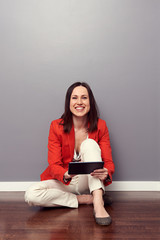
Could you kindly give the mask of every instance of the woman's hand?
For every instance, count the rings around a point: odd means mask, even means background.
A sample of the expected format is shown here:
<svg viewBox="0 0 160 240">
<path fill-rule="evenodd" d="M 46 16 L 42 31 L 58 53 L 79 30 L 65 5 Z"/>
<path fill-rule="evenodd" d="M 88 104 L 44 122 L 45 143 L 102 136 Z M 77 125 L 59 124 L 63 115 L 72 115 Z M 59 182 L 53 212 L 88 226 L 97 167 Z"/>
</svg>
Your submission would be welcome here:
<svg viewBox="0 0 160 240">
<path fill-rule="evenodd" d="M 104 181 L 108 176 L 108 170 L 105 168 L 101 169 L 97 169 L 95 170 L 91 173 L 91 176 L 98 178 L 102 181 Z"/>
<path fill-rule="evenodd" d="M 69 171 L 65 172 L 64 177 L 67 181 L 68 180 L 72 179 L 72 177 L 76 176 L 74 175 L 69 175 L 68 172 Z"/>
</svg>

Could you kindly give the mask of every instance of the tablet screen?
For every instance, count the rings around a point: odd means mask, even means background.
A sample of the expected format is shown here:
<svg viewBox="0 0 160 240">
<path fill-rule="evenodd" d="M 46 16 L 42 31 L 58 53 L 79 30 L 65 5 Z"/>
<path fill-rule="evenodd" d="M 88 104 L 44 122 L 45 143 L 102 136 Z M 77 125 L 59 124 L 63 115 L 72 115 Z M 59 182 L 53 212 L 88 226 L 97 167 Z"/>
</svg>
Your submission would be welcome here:
<svg viewBox="0 0 160 240">
<path fill-rule="evenodd" d="M 104 164 L 103 160 L 102 162 L 71 162 L 69 163 L 69 167 L 68 174 L 89 174 L 95 170 L 98 169 L 102 169 L 104 165 Z"/>
</svg>

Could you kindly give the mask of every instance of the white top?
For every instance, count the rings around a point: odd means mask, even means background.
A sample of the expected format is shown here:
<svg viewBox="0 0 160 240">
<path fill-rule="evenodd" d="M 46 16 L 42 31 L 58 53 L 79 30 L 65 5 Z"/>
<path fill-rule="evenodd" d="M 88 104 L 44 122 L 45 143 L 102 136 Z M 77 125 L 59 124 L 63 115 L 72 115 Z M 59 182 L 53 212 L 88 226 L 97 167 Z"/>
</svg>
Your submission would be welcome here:
<svg viewBox="0 0 160 240">
<path fill-rule="evenodd" d="M 81 161 L 81 154 L 76 152 L 75 148 L 74 150 L 74 153 L 73 162 L 77 162 Z"/>
</svg>

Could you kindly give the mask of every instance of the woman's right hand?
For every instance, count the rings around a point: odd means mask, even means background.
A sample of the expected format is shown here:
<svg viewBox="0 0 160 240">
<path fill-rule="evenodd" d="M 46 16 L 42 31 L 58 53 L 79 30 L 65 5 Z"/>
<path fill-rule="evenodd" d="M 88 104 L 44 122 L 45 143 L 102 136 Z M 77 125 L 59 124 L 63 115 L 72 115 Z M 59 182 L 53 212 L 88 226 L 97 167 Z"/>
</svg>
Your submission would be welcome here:
<svg viewBox="0 0 160 240">
<path fill-rule="evenodd" d="M 74 175 L 69 175 L 68 172 L 69 171 L 65 172 L 64 176 L 65 180 L 69 180 L 73 178 L 72 177 L 76 176 Z"/>
</svg>

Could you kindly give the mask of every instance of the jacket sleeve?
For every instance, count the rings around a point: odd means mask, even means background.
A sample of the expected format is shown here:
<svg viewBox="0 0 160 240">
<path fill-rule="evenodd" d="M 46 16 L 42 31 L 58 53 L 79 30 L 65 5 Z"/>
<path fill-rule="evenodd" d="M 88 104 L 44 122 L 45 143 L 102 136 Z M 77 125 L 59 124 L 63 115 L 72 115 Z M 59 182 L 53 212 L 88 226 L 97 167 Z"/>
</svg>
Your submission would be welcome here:
<svg viewBox="0 0 160 240">
<path fill-rule="evenodd" d="M 62 151 L 62 141 L 61 137 L 59 133 L 59 129 L 57 128 L 61 127 L 57 123 L 53 121 L 50 126 L 48 141 L 48 161 L 50 169 L 50 175 L 54 178 L 52 179 L 56 179 L 64 183 L 63 178 L 64 174 L 66 171 L 63 166 Z"/>
<path fill-rule="evenodd" d="M 103 123 L 103 124 L 101 128 L 100 127 L 99 140 L 99 145 L 101 149 L 101 153 L 102 159 L 104 162 L 104 167 L 108 169 L 109 176 L 107 180 L 107 181 L 104 182 L 105 185 L 109 185 L 112 181 L 112 174 L 114 173 L 115 167 L 112 158 L 112 152 L 110 142 L 109 132 L 106 124 L 104 120 Z"/>
</svg>

